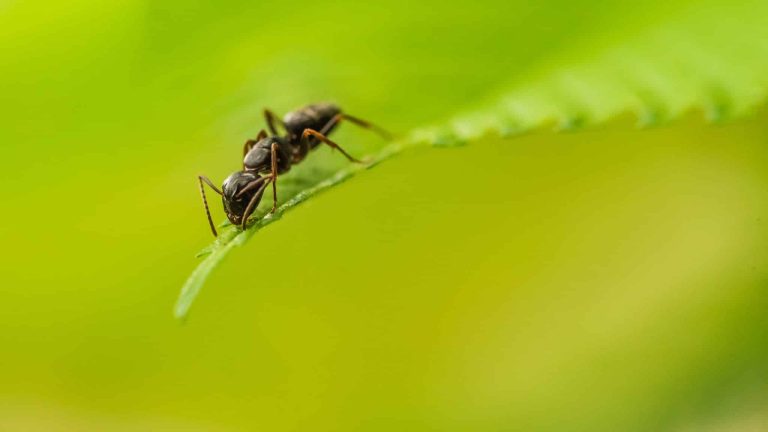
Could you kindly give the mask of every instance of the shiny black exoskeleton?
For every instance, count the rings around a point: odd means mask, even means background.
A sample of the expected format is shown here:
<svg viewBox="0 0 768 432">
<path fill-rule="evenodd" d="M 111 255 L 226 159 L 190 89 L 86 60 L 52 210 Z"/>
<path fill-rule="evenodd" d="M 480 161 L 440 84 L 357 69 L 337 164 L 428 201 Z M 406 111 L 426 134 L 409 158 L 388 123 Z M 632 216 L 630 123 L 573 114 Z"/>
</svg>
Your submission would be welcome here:
<svg viewBox="0 0 768 432">
<path fill-rule="evenodd" d="M 291 166 L 302 161 L 310 151 L 322 143 L 340 151 L 350 161 L 359 162 L 327 137 L 343 119 L 359 126 L 373 130 L 388 139 L 390 135 L 383 130 L 365 121 L 342 112 L 336 105 L 329 103 L 318 103 L 309 105 L 287 114 L 281 121 L 269 110 L 265 110 L 264 114 L 271 137 L 263 128 L 255 139 L 246 141 L 243 150 L 243 169 L 232 174 L 226 178 L 220 191 L 206 176 L 198 176 L 203 201 L 210 226 L 215 237 L 217 233 L 209 209 L 203 185 L 205 183 L 221 196 L 225 211 L 229 220 L 245 229 L 248 218 L 257 207 L 267 186 L 271 183 L 273 192 L 273 203 L 272 212 L 276 211 L 277 199 L 277 189 L 276 184 L 278 176 L 290 170 Z M 276 125 L 280 125 L 286 134 L 279 135 Z"/>
</svg>

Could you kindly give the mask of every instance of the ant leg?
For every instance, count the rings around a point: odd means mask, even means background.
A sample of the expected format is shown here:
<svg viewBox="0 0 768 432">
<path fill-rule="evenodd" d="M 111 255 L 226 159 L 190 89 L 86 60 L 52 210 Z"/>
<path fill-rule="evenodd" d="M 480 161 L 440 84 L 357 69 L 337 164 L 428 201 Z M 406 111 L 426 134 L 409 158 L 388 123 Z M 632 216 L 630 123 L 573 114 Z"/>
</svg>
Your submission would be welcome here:
<svg viewBox="0 0 768 432">
<path fill-rule="evenodd" d="M 242 197 L 245 193 L 257 188 L 261 186 L 265 181 L 269 180 L 269 177 L 258 177 L 257 179 L 250 182 L 238 192 L 235 196 L 238 198 Z"/>
<path fill-rule="evenodd" d="M 330 130 L 332 128 L 343 120 L 346 120 L 356 125 L 373 131 L 378 134 L 383 138 L 390 141 L 394 136 L 385 130 L 366 121 L 344 113 L 341 113 L 334 116 L 320 131 L 321 134 L 326 135 Z"/>
<path fill-rule="evenodd" d="M 207 184 L 211 188 L 220 195 L 222 195 L 222 192 L 206 177 L 202 175 L 198 176 L 200 190 L 206 213 L 209 224 L 211 229 L 214 236 L 217 237 L 217 233 L 211 215 L 207 201 L 204 189 L 203 183 Z"/>
<path fill-rule="evenodd" d="M 268 109 L 264 109 L 264 116 L 268 127 L 272 134 L 276 136 L 278 133 L 274 123 L 276 123 L 282 126 L 284 130 L 287 130 L 286 126 L 282 120 L 278 116 Z"/>
<path fill-rule="evenodd" d="M 261 181 L 261 185 L 257 191 L 253 196 L 250 201 L 243 214 L 241 226 L 242 230 L 246 230 L 247 221 L 249 217 L 255 209 L 256 204 L 259 202 L 264 191 L 269 182 L 269 178 L 260 177 L 260 178 L 254 181 L 245 187 L 241 192 L 241 194 L 244 190 Z"/>
<path fill-rule="evenodd" d="M 345 151 L 337 144 L 329 139 L 324 135 L 312 129 L 305 129 L 302 135 L 302 141 L 307 140 L 310 136 L 314 137 L 324 143 L 335 149 L 337 149 L 350 161 L 358 163 L 362 163 L 361 161 L 355 158 L 350 155 Z"/>
<path fill-rule="evenodd" d="M 256 143 L 265 138 L 268 136 L 266 131 L 262 128 L 255 139 L 250 139 L 245 142 L 243 149 L 243 156 L 245 156 L 251 149 Z"/>
<path fill-rule="evenodd" d="M 277 208 L 277 191 L 276 187 L 278 171 L 277 168 L 277 143 L 272 143 L 271 150 L 271 174 L 273 194 L 273 206 L 270 213 L 274 213 Z"/>
<path fill-rule="evenodd" d="M 297 164 L 303 160 L 307 155 L 311 149 L 310 146 L 309 140 L 301 138 L 298 142 L 298 148 L 293 152 L 292 159 L 292 164 Z"/>
</svg>

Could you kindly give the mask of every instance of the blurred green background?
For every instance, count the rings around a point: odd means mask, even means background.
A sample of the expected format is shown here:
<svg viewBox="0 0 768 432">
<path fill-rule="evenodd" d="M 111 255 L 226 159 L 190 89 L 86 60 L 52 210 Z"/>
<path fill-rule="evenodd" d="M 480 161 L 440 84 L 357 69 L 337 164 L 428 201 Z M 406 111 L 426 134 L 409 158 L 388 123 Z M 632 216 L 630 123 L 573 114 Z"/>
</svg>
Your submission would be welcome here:
<svg viewBox="0 0 768 432">
<path fill-rule="evenodd" d="M 334 100 L 352 113 L 402 133 L 496 98 L 504 90 L 566 59 L 596 50 L 683 7 L 675 2 L 629 4 L 605 0 L 590 2 L 267 2 L 139 1 L 7 2 L 0 4 L 0 163 L 2 177 L 0 316 L 0 430 L 623 430 L 763 430 L 768 421 L 768 296 L 766 264 L 768 257 L 768 113 L 720 126 L 708 126 L 695 114 L 663 129 L 636 131 L 622 123 L 575 134 L 538 134 L 512 140 L 487 139 L 459 149 L 416 149 L 312 200 L 258 234 L 215 271 L 184 326 L 172 319 L 171 309 L 181 285 L 197 262 L 193 255 L 211 240 L 193 176 L 204 172 L 218 183 L 238 166 L 242 142 L 263 127 L 261 108 L 282 112 L 316 100 Z M 334 137 L 355 155 L 366 155 L 385 145 L 374 136 L 345 125 Z M 346 163 L 323 148 L 290 174 L 298 178 L 318 165 L 334 168 Z"/>
</svg>

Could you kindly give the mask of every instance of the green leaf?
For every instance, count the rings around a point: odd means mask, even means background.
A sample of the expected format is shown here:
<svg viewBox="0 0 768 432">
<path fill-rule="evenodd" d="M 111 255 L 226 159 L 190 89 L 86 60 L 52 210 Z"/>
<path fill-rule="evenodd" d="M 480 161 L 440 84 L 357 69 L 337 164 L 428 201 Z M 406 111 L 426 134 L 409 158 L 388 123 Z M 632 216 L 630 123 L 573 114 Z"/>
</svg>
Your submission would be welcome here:
<svg viewBox="0 0 768 432">
<path fill-rule="evenodd" d="M 630 116 L 639 128 L 663 124 L 699 110 L 711 121 L 727 120 L 748 114 L 765 102 L 768 89 L 768 26 L 764 26 L 764 17 L 768 15 L 768 5 L 764 2 L 748 2 L 733 4 L 691 2 L 674 13 L 660 13 L 657 21 L 629 29 L 606 44 L 599 38 L 588 39 L 553 58 L 549 64 L 501 93 L 497 100 L 485 107 L 468 110 L 441 124 L 418 129 L 370 157 L 367 165 L 350 165 L 334 172 L 334 164 L 309 158 L 304 164 L 311 165 L 281 178 L 279 185 L 281 203 L 275 215 L 266 214 L 263 208 L 258 211 L 251 226 L 242 233 L 237 227 L 225 225 L 216 241 L 198 254 L 203 259 L 185 282 L 175 308 L 175 317 L 183 319 L 211 273 L 235 247 L 242 246 L 257 232 L 316 194 L 332 187 L 377 164 L 416 146 L 444 147 L 464 144 L 491 135 L 509 137 L 539 129 L 550 128 L 556 131 L 574 131 Z"/>
</svg>

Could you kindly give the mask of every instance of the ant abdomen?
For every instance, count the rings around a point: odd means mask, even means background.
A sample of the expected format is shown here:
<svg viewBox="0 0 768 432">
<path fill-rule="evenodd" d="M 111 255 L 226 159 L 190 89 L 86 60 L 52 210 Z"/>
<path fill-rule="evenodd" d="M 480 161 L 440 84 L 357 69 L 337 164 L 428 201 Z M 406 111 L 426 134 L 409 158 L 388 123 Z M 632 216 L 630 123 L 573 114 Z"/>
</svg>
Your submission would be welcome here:
<svg viewBox="0 0 768 432">
<path fill-rule="evenodd" d="M 283 121 L 289 134 L 297 140 L 306 129 L 311 129 L 327 135 L 334 129 L 337 123 L 332 121 L 334 117 L 341 113 L 341 109 L 334 104 L 325 102 L 308 105 L 298 110 L 286 114 Z M 316 140 L 312 140 L 313 147 L 320 143 Z M 327 130 L 322 130 L 327 126 Z"/>
</svg>

